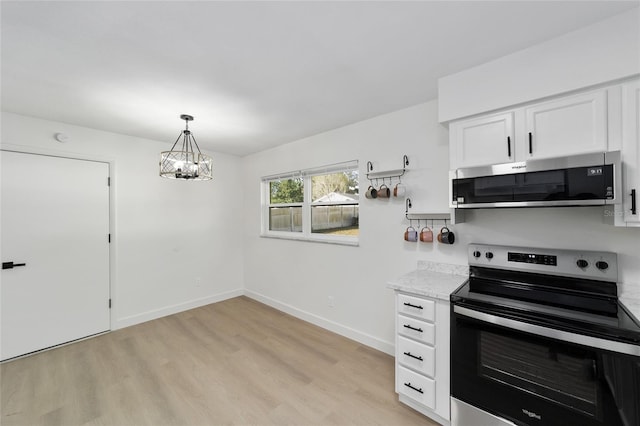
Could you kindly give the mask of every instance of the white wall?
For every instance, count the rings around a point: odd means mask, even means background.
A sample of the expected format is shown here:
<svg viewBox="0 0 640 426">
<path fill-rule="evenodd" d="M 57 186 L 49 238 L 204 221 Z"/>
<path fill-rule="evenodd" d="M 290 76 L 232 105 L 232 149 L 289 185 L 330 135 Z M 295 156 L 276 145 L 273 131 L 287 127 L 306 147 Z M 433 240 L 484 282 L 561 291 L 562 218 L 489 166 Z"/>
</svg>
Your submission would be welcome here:
<svg viewBox="0 0 640 426">
<path fill-rule="evenodd" d="M 393 199 L 387 201 L 360 199 L 360 246 L 354 247 L 295 241 L 260 238 L 260 176 L 359 159 L 362 190 L 366 189 L 366 161 L 373 161 L 376 171 L 400 168 L 404 153 L 410 157 L 409 171 L 405 177 L 416 212 L 447 211 L 448 133 L 438 122 L 438 101 L 433 101 L 294 142 L 243 158 L 214 153 L 214 182 L 175 182 L 157 177 L 157 158 L 163 145 L 158 142 L 6 113 L 2 114 L 2 147 L 110 161 L 112 168 L 112 264 L 113 328 L 118 328 L 246 292 L 259 300 L 385 351 L 393 353 L 394 327 L 393 292 L 386 288 L 386 281 L 415 268 L 418 259 L 466 264 L 466 246 L 470 242 L 613 251 L 619 254 L 620 280 L 640 287 L 640 229 L 616 228 L 603 224 L 600 208 L 576 208 L 469 211 L 466 223 L 453 226 L 458 241 L 452 246 L 405 242 L 402 237 L 406 226 L 404 201 Z M 501 67 L 501 59 L 486 65 L 491 78 L 470 86 L 455 76 L 448 80 L 450 98 L 440 101 L 441 119 L 450 119 L 549 95 L 548 90 L 569 90 L 624 75 L 636 68 L 637 51 L 627 50 L 638 45 L 637 28 L 629 20 L 637 19 L 637 10 L 588 29 L 517 53 L 514 68 Z M 519 70 L 528 65 L 545 72 L 545 79 L 524 79 Z M 567 59 L 566 50 L 553 47 L 565 44 L 570 47 L 574 41 L 581 45 L 580 55 Z M 586 66 L 566 72 L 564 65 L 578 57 Z M 62 146 L 52 138 L 56 132 L 67 132 L 71 140 Z M 622 40 L 621 48 L 608 51 L 608 43 L 616 38 Z M 327 297 L 335 297 L 335 307 L 328 307 Z M 196 286 L 196 277 L 202 277 L 202 285 Z M 548 62 L 531 60 L 536 56 Z"/>
<path fill-rule="evenodd" d="M 403 179 L 409 186 L 415 210 L 448 211 L 447 197 L 448 143 L 446 130 L 437 123 L 437 102 L 431 102 L 338 129 L 243 158 L 245 198 L 245 286 L 248 294 L 302 317 L 387 351 L 392 351 L 393 317 L 393 292 L 385 288 L 385 280 L 414 268 L 417 260 L 428 256 L 445 261 L 451 260 L 454 250 L 421 246 L 403 241 L 405 200 L 370 200 L 362 198 L 360 204 L 360 246 L 352 247 L 316 243 L 260 238 L 260 178 L 267 175 L 356 159 L 360 162 L 360 191 L 366 190 L 366 161 L 373 161 L 375 171 L 401 168 L 403 155 L 407 155 L 410 161 L 409 170 Z M 335 308 L 328 308 L 328 296 L 335 296 Z"/>
<path fill-rule="evenodd" d="M 171 148 L 169 144 L 7 113 L 2 113 L 2 148 L 107 161 L 111 163 L 112 190 L 111 194 L 112 248 L 112 328 L 118 328 L 241 294 L 243 286 L 241 225 L 243 220 L 239 214 L 243 198 L 237 184 L 240 177 L 240 158 L 214 153 L 214 180 L 207 182 L 187 182 L 163 179 L 158 176 L 159 151 Z M 66 133 L 70 140 L 63 144 L 56 142 L 53 135 L 58 132 Z M 200 285 L 195 285 L 198 277 L 202 279 Z"/>
<path fill-rule="evenodd" d="M 640 8 L 636 8 L 622 14 L 481 65 L 439 79 L 439 120 L 444 122 L 583 88 L 589 86 L 627 77 L 640 73 Z"/>
<path fill-rule="evenodd" d="M 366 161 L 374 161 L 375 171 L 401 167 L 402 154 L 408 154 L 411 163 L 405 180 L 411 189 L 415 212 L 447 211 L 448 133 L 437 121 L 437 102 L 433 101 L 294 142 L 243 159 L 245 198 L 245 287 L 249 295 L 298 316 L 388 352 L 393 352 L 394 322 L 393 292 L 385 287 L 386 281 L 415 268 L 418 259 L 459 264 L 467 264 L 466 247 L 470 242 L 575 249 L 607 250 L 618 252 L 620 280 L 640 284 L 640 229 L 617 228 L 603 224 L 602 207 L 487 210 L 467 212 L 467 222 L 450 227 L 456 232 L 457 242 L 452 246 L 404 242 L 402 233 L 408 224 L 404 217 L 404 202 L 396 200 L 385 201 L 360 198 L 360 247 L 349 247 L 305 242 L 260 238 L 260 176 L 353 159 L 360 160 L 361 188 L 366 190 L 365 169 Z M 327 296 L 335 296 L 335 308 L 328 307 Z"/>
</svg>

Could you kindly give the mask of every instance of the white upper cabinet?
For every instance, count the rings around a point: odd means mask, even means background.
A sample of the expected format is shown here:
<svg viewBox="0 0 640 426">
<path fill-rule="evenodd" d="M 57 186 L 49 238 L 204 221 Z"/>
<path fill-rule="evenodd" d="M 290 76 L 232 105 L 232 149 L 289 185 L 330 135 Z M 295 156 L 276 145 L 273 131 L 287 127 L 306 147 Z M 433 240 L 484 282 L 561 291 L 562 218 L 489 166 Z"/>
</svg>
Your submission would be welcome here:
<svg viewBox="0 0 640 426">
<path fill-rule="evenodd" d="M 624 188 L 622 210 L 623 208 L 623 219 L 629 225 L 640 226 L 640 217 L 638 200 L 640 189 L 640 81 L 636 80 L 622 85 L 622 147 L 621 151 L 623 166 L 623 186 Z"/>
<path fill-rule="evenodd" d="M 517 160 L 522 161 L 532 158 L 546 158 L 570 155 L 581 153 L 602 152 L 607 149 L 607 91 L 603 90 L 565 97 L 555 100 L 533 105 L 525 108 L 525 144 L 520 143 L 517 152 Z"/>
<path fill-rule="evenodd" d="M 508 112 L 452 123 L 450 127 L 450 139 L 454 150 L 451 154 L 451 168 L 467 167 L 508 162 L 514 161 L 514 112 Z"/>
<path fill-rule="evenodd" d="M 471 167 L 537 159 L 606 151 L 608 143 L 607 116 L 607 88 L 599 90 L 555 99 L 469 119 L 465 119 L 450 123 L 450 169 Z"/>
</svg>

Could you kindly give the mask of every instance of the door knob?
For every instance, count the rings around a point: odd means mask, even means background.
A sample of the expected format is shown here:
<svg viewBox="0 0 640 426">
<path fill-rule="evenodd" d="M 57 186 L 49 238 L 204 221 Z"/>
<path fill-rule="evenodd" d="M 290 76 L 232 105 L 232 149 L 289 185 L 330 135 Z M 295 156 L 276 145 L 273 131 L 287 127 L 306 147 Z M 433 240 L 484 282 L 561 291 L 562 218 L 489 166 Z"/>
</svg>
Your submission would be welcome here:
<svg viewBox="0 0 640 426">
<path fill-rule="evenodd" d="M 3 262 L 2 265 L 2 269 L 12 269 L 15 267 L 27 266 L 26 265 L 26 263 L 21 263 L 7 262 Z"/>
</svg>

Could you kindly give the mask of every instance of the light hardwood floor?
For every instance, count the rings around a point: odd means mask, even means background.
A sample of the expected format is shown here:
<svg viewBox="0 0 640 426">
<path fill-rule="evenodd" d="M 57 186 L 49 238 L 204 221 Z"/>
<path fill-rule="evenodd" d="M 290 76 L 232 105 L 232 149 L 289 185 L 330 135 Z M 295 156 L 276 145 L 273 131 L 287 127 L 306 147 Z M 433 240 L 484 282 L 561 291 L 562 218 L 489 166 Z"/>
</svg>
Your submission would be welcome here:
<svg viewBox="0 0 640 426">
<path fill-rule="evenodd" d="M 394 389 L 394 362 L 393 357 L 300 320 L 245 297 L 239 297 L 138 325 L 6 363 L 0 366 L 1 396 L 1 425 L 18 425 L 269 425 L 434 425 L 427 418 L 398 402 Z"/>
</svg>

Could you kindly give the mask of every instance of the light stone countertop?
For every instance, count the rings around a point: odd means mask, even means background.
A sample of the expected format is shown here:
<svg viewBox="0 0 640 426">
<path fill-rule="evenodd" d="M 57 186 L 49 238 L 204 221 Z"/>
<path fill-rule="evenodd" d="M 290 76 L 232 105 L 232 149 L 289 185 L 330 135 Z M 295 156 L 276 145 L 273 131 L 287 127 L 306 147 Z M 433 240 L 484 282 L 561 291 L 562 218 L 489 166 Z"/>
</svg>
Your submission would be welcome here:
<svg viewBox="0 0 640 426">
<path fill-rule="evenodd" d="M 410 272 L 388 282 L 386 287 L 396 290 L 408 293 L 449 301 L 450 294 L 468 279 L 469 268 L 465 265 L 457 265 L 424 261 L 419 261 L 417 270 Z"/>
<path fill-rule="evenodd" d="M 417 269 L 389 281 L 386 286 L 391 289 L 413 294 L 449 301 L 450 294 L 467 280 L 469 267 L 465 265 L 457 265 L 419 260 Z M 619 299 L 627 310 L 640 322 L 640 285 L 618 283 L 618 289 Z"/>
<path fill-rule="evenodd" d="M 635 318 L 640 323 L 640 285 L 636 284 L 624 284 L 618 283 L 618 290 L 619 300 Z"/>
</svg>

